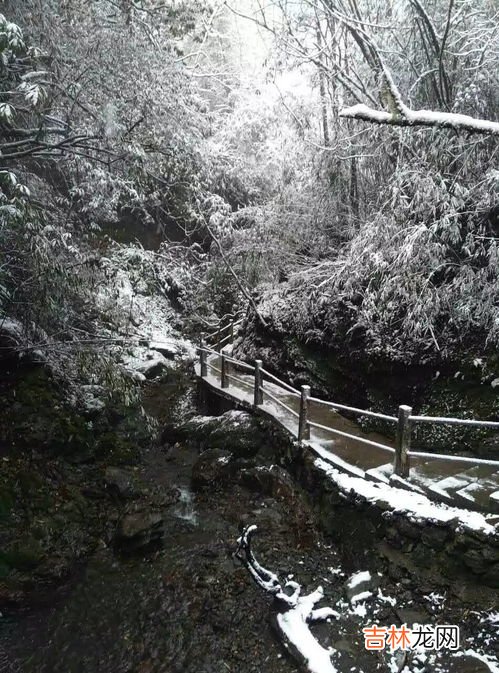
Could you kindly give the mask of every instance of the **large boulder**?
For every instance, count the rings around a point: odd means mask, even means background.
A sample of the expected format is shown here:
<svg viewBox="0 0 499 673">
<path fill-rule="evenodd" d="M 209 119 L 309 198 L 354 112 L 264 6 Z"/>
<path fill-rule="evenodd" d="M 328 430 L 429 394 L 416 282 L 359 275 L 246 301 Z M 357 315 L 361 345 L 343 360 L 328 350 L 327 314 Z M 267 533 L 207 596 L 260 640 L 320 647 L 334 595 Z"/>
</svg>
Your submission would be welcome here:
<svg viewBox="0 0 499 673">
<path fill-rule="evenodd" d="M 199 457 L 192 469 L 192 486 L 195 491 L 217 490 L 228 484 L 235 474 L 236 466 L 232 460 L 233 456 L 229 451 L 218 449 L 206 449 Z"/>
<path fill-rule="evenodd" d="M 281 499 L 287 501 L 294 501 L 296 497 L 296 488 L 292 479 L 288 472 L 278 465 L 260 466 L 241 470 L 239 476 L 240 483 L 247 488 L 269 497 Z"/>
<path fill-rule="evenodd" d="M 125 514 L 121 519 L 118 524 L 115 536 L 115 543 L 121 548 L 127 551 L 135 551 L 161 541 L 164 533 L 163 524 L 163 516 L 158 512 L 138 511 Z"/>
<path fill-rule="evenodd" d="M 249 458 L 255 456 L 261 448 L 268 445 L 267 434 L 262 421 L 246 412 L 237 410 L 231 410 L 219 416 L 195 416 L 184 422 L 164 428 L 161 439 L 166 443 L 173 444 L 177 442 L 189 442 L 195 444 L 201 450 L 212 449 L 216 448 L 229 451 L 237 458 Z"/>
</svg>

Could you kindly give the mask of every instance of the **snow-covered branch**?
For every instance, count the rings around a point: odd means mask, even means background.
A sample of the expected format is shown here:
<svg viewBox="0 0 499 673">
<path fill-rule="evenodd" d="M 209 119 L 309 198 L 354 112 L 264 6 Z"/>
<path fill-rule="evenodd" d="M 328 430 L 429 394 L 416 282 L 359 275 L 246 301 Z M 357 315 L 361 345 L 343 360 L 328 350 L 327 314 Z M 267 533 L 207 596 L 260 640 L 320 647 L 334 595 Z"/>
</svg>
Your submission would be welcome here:
<svg viewBox="0 0 499 673">
<path fill-rule="evenodd" d="M 356 119 L 378 124 L 385 124 L 397 126 L 421 126 L 453 129 L 457 132 L 462 131 L 473 133 L 489 135 L 499 135 L 499 123 L 486 120 L 477 119 L 467 115 L 426 110 L 412 110 L 404 106 L 402 112 L 391 113 L 374 109 L 363 104 L 359 104 L 339 111 L 339 117 Z"/>
<path fill-rule="evenodd" d="M 259 587 L 268 593 L 274 596 L 276 611 L 276 623 L 278 631 L 285 645 L 298 660 L 305 665 L 309 673 L 337 673 L 331 661 L 329 650 L 323 648 L 310 631 L 309 624 L 339 617 L 338 613 L 330 608 L 315 608 L 316 604 L 324 597 L 323 589 L 319 586 L 314 592 L 301 597 L 301 587 L 297 582 L 288 581 L 282 586 L 277 575 L 260 565 L 256 559 L 251 549 L 251 538 L 258 528 L 253 525 L 245 528 L 241 536 L 238 540 L 238 548 L 235 555 L 244 564 Z"/>
</svg>

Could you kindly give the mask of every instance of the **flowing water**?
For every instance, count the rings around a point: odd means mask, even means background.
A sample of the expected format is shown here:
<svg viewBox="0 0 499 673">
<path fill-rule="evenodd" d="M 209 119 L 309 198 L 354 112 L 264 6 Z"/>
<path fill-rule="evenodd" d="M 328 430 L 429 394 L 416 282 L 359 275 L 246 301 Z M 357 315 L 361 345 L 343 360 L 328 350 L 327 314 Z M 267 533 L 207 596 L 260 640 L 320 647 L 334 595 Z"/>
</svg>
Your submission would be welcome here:
<svg viewBox="0 0 499 673">
<path fill-rule="evenodd" d="M 291 673 L 299 669 L 276 638 L 270 619 L 270 600 L 251 581 L 246 570 L 232 557 L 241 523 L 257 523 L 262 533 L 255 546 L 259 559 L 282 578 L 291 575 L 309 591 L 321 584 L 325 587 L 325 602 L 342 614 L 339 621 L 317 627 L 316 634 L 323 646 L 333 648 L 333 659 L 341 673 L 397 671 L 398 662 L 364 650 L 361 628 L 367 623 L 431 622 L 441 618 L 449 623 L 466 613 L 470 633 L 477 635 L 483 627 L 480 614 L 458 605 L 443 613 L 441 604 L 428 601 L 428 590 L 404 579 L 378 575 L 372 552 L 362 544 L 362 512 L 357 513 L 339 534 L 334 547 L 323 537 L 316 523 L 309 516 L 304 527 L 300 501 L 290 504 L 232 484 L 212 492 L 192 493 L 190 476 L 198 451 L 177 445 L 170 447 L 151 447 L 143 459 L 142 478 L 152 487 L 178 490 L 178 500 L 164 511 L 164 536 L 162 546 L 131 556 L 120 554 L 103 540 L 95 553 L 66 586 L 47 591 L 45 602 L 24 613 L 4 614 L 0 620 L 0 673 L 226 673 Z M 443 657 L 427 666 L 419 665 L 412 670 L 445 673 L 484 673 L 490 669 L 473 656 L 454 659 Z M 344 593 L 349 574 L 370 568 L 377 582 L 368 601 L 350 603 Z M 483 637 L 483 643 L 493 641 L 493 623 Z"/>
</svg>

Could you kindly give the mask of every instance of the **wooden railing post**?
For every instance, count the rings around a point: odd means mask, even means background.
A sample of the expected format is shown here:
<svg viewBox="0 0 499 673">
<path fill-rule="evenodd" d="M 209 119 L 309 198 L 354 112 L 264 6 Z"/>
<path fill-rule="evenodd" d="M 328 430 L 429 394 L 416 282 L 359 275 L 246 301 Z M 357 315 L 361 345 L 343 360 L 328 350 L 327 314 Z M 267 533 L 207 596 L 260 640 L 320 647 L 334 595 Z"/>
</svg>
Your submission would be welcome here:
<svg viewBox="0 0 499 673">
<path fill-rule="evenodd" d="M 398 423 L 396 441 L 396 446 L 393 470 L 395 475 L 405 478 L 409 476 L 409 458 L 408 453 L 411 443 L 411 425 L 410 417 L 412 413 L 412 408 L 405 405 L 400 405 L 398 413 Z"/>
<path fill-rule="evenodd" d="M 221 320 L 218 325 L 217 340 L 217 347 L 216 349 L 220 354 L 221 350 Z"/>
<path fill-rule="evenodd" d="M 230 343 L 233 343 L 234 341 L 234 328 L 235 322 L 234 318 L 232 318 L 230 326 Z"/>
<path fill-rule="evenodd" d="M 310 386 L 306 385 L 302 385 L 301 390 L 300 409 L 299 416 L 298 439 L 300 442 L 306 439 L 310 439 L 310 427 L 308 421 L 309 402 L 310 392 Z"/>
<path fill-rule="evenodd" d="M 254 367 L 255 365 L 255 370 L 254 375 L 255 379 L 254 384 L 254 406 L 257 407 L 263 403 L 263 399 L 262 382 L 263 384 L 261 371 L 262 365 L 262 360 L 255 360 Z"/>
<path fill-rule="evenodd" d="M 200 349 L 199 353 L 200 357 L 200 370 L 201 378 L 205 378 L 207 375 L 207 352 L 204 350 L 205 346 L 205 333 L 203 332 L 200 336 Z"/>
<path fill-rule="evenodd" d="M 222 350 L 221 353 L 221 388 L 227 388 L 229 384 L 228 377 L 228 364 L 224 350 Z"/>
</svg>

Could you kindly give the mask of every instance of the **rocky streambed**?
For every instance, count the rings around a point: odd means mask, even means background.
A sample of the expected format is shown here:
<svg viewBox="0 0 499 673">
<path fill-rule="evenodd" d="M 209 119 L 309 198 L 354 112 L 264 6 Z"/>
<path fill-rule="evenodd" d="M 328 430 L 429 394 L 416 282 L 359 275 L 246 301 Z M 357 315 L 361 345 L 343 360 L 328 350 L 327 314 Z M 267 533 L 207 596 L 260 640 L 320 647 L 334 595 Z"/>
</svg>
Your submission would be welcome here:
<svg viewBox="0 0 499 673">
<path fill-rule="evenodd" d="M 303 489 L 293 472 L 292 445 L 263 421 L 233 410 L 218 416 L 197 416 L 194 389 L 186 371 L 168 383 L 149 387 L 144 401 L 147 409 L 155 413 L 162 432 L 130 459 L 77 464 L 73 469 L 86 471 L 86 486 L 80 489 L 83 510 L 87 500 L 96 503 L 87 545 L 79 563 L 66 566 L 58 582 L 43 583 L 34 570 L 16 570 L 22 596 L 5 593 L 0 624 L 0 670 L 28 673 L 144 673 L 279 672 L 298 670 L 296 663 L 277 638 L 273 626 L 271 600 L 257 587 L 233 555 L 240 528 L 253 522 L 259 529 L 254 549 L 262 563 L 284 579 L 293 578 L 308 592 L 322 584 L 325 594 L 323 603 L 337 611 L 339 619 L 312 627 L 322 646 L 331 648 L 332 661 L 340 672 L 400 670 L 481 673 L 496 669 L 498 614 L 495 594 L 460 591 L 461 587 L 443 586 L 436 579 L 399 571 L 378 553 L 370 536 L 363 541 L 363 512 L 352 502 L 335 527 L 329 516 L 327 538 L 321 525 L 329 498 L 320 498 L 316 489 Z M 462 643 L 458 652 L 366 651 L 361 628 L 373 623 L 389 624 L 460 624 Z M 79 531 L 86 517 L 79 514 L 71 530 Z M 61 509 L 61 528 L 68 513 Z M 171 415 L 172 406 L 183 413 Z"/>
</svg>

